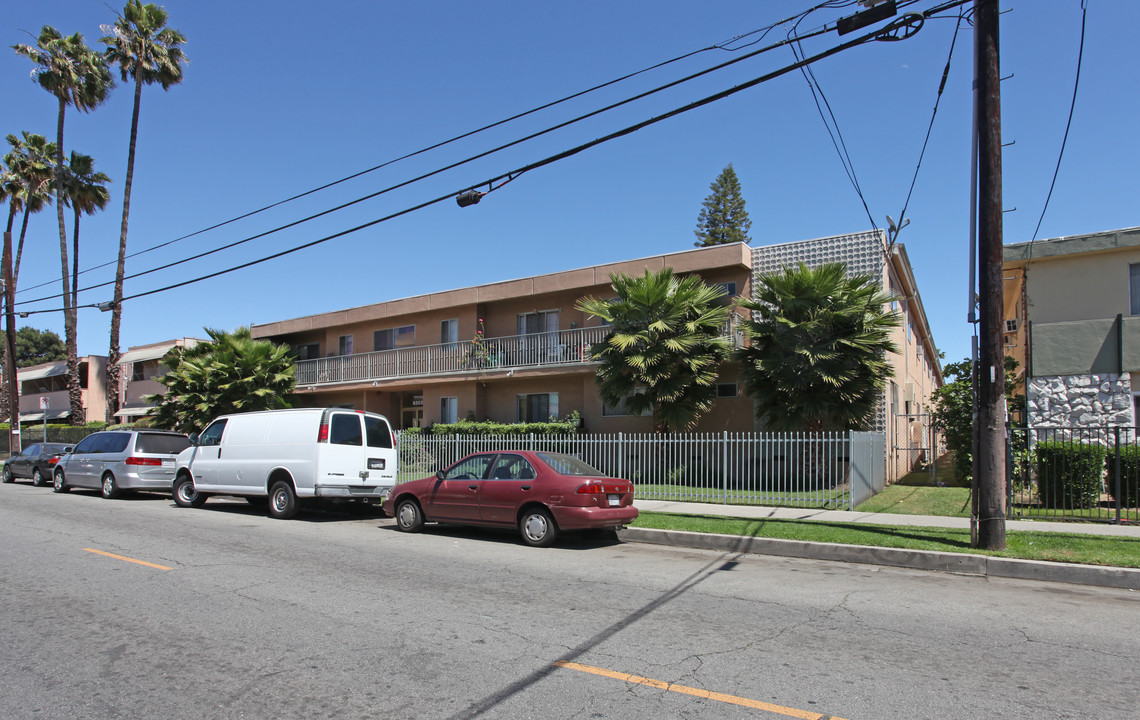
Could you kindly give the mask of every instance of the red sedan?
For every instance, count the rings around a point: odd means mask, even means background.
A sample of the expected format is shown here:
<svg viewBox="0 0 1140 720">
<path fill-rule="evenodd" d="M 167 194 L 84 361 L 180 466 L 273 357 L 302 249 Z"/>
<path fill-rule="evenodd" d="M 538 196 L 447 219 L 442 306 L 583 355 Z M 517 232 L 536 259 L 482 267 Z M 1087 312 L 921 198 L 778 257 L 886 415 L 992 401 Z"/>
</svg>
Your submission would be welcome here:
<svg viewBox="0 0 1140 720">
<path fill-rule="evenodd" d="M 396 520 L 397 529 L 406 532 L 420 532 L 426 522 L 505 527 L 517 527 L 526 545 L 545 547 L 554 543 L 560 531 L 591 529 L 616 530 L 635 519 L 639 512 L 633 505 L 633 487 L 631 482 L 607 477 L 580 459 L 565 454 L 524 451 L 500 451 L 470 455 L 432 477 L 397 485 L 384 503 L 384 510 Z"/>
</svg>

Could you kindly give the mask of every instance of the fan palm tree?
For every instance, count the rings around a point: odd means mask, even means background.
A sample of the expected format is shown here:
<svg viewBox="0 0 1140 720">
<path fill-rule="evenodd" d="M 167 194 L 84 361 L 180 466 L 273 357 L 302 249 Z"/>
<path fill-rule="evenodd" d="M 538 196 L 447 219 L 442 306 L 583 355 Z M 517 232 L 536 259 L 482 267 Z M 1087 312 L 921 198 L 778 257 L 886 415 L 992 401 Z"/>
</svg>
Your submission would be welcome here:
<svg viewBox="0 0 1140 720">
<path fill-rule="evenodd" d="M 72 150 L 70 157 L 70 161 L 64 175 L 64 201 L 73 209 L 72 276 L 71 274 L 72 307 L 77 307 L 79 253 L 80 219 L 82 214 L 92 215 L 98 210 L 104 209 L 110 201 L 110 194 L 105 185 L 112 181 L 105 173 L 94 171 L 94 158 Z"/>
<path fill-rule="evenodd" d="M 83 424 L 84 420 L 78 361 L 76 309 L 71 305 L 66 227 L 61 196 L 63 188 L 65 110 L 70 105 L 83 112 L 88 112 L 104 101 L 113 85 L 113 79 L 102 55 L 87 46 L 80 33 L 65 37 L 52 26 L 44 25 L 35 46 L 20 44 L 13 46 L 17 54 L 24 55 L 37 64 L 31 75 L 40 86 L 55 96 L 58 102 L 55 180 L 56 207 L 59 230 L 66 345 L 68 353 L 68 387 L 72 424 Z"/>
<path fill-rule="evenodd" d="M 697 276 L 676 277 L 669 267 L 657 273 L 648 270 L 639 278 L 616 273 L 610 277 L 616 299 L 583 298 L 576 304 L 579 310 L 602 319 L 613 327 L 611 332 L 591 350 L 593 359 L 602 361 L 596 377 L 600 395 L 611 406 L 623 406 L 632 414 L 652 413 L 655 432 L 664 432 L 691 427 L 713 405 L 720 366 L 729 355 L 729 342 L 722 334 L 729 314 L 723 288 L 706 284 Z"/>
<path fill-rule="evenodd" d="M 107 378 L 107 389 L 119 388 L 119 343 L 129 215 L 142 87 L 157 82 L 165 90 L 183 80 L 182 66 L 187 60 L 181 48 L 186 39 L 181 33 L 166 26 L 167 14 L 164 8 L 153 4 L 143 5 L 140 0 L 129 0 L 114 25 L 101 26 L 106 35 L 99 40 L 108 46 L 105 55 L 108 62 L 118 66 L 123 82 L 134 81 L 134 97 L 123 202 L 118 258 L 113 298 Z M 108 423 L 118 410 L 118 392 L 110 393 L 107 408 Z"/>
<path fill-rule="evenodd" d="M 5 163 L 18 180 L 20 185 L 18 203 L 22 208 L 23 217 L 13 267 L 13 286 L 18 286 L 18 278 L 30 214 L 40 212 L 46 204 L 51 204 L 51 184 L 55 168 L 56 145 L 41 135 L 22 131 L 20 137 L 10 134 L 5 137 L 12 149 L 3 158 Z M 21 208 L 10 206 L 9 233 L 12 229 L 13 211 L 19 212 Z"/>
<path fill-rule="evenodd" d="M 801 263 L 798 267 L 758 277 L 754 299 L 742 299 L 739 305 L 753 312 L 753 317 L 743 325 L 751 344 L 737 351 L 736 357 L 744 364 L 742 375 L 746 391 L 756 399 L 758 417 L 768 429 L 812 431 L 862 429 L 871 425 L 875 408 L 891 370 L 884 353 L 898 351 L 889 337 L 900 319 L 887 307 L 892 298 L 868 275 L 847 276 L 844 263 L 830 263 L 811 268 Z"/>
</svg>

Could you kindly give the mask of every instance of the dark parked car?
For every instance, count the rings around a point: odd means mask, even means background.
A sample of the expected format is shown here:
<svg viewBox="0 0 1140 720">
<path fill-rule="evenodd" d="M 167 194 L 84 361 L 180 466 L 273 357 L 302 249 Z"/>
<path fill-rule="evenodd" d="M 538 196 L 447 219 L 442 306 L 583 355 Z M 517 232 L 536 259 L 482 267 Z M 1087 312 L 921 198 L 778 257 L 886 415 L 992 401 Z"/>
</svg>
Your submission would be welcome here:
<svg viewBox="0 0 1140 720">
<path fill-rule="evenodd" d="M 628 481 L 608 477 L 578 458 L 558 453 L 519 451 L 499 451 L 471 455 L 431 477 L 397 485 L 384 504 L 384 510 L 396 520 L 397 529 L 406 532 L 419 532 L 427 522 L 507 527 L 517 527 L 525 544 L 542 548 L 553 544 L 560 531 L 591 529 L 616 530 L 638 517 L 638 511 L 633 505 L 633 485 Z"/>
<path fill-rule="evenodd" d="M 55 466 L 61 456 L 71 450 L 71 446 L 61 443 L 40 443 L 31 445 L 18 454 L 11 457 L 5 462 L 3 470 L 3 482 L 8 483 L 13 482 L 19 478 L 30 478 L 34 486 L 44 486 L 49 483 Z"/>
<path fill-rule="evenodd" d="M 56 492 L 66 492 L 73 487 L 99 489 L 105 498 L 118 498 L 124 491 L 147 490 L 170 492 L 175 473 L 175 459 L 180 452 L 190 446 L 190 439 L 184 434 L 158 430 L 118 430 L 97 432 L 83 439 L 56 464 L 53 475 L 53 487 Z"/>
</svg>

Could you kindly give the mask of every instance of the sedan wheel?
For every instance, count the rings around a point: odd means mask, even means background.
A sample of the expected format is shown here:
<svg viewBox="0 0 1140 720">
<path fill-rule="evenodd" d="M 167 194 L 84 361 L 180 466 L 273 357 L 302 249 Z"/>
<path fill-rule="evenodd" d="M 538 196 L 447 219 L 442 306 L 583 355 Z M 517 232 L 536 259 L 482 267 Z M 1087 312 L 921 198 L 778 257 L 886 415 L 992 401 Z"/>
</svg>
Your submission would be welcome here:
<svg viewBox="0 0 1140 720">
<path fill-rule="evenodd" d="M 405 532 L 419 532 L 423 530 L 424 522 L 423 512 L 418 504 L 414 499 L 403 499 L 397 506 L 395 512 L 396 525 L 398 530 Z"/>
<path fill-rule="evenodd" d="M 543 508 L 533 508 L 525 511 L 519 521 L 519 530 L 525 544 L 535 547 L 547 547 L 553 544 L 557 537 L 558 529 L 550 513 Z"/>
<path fill-rule="evenodd" d="M 10 483 L 14 482 L 14 477 L 9 467 L 7 465 L 3 468 L 3 472 L 2 479 L 3 483 Z"/>
<path fill-rule="evenodd" d="M 66 484 L 65 477 L 62 470 L 58 470 L 54 473 L 53 480 L 53 491 L 57 493 L 64 493 L 68 492 L 70 488 Z"/>
<path fill-rule="evenodd" d="M 34 468 L 32 476 L 32 484 L 37 487 L 42 487 L 48 484 L 38 468 Z"/>
</svg>

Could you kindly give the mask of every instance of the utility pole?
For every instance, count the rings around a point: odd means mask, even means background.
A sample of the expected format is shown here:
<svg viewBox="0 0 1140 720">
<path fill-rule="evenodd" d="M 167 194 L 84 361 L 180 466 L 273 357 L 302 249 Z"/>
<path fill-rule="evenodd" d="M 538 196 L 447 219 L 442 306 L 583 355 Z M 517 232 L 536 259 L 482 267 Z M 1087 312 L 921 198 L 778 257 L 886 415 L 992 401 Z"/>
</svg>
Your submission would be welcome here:
<svg viewBox="0 0 1140 720">
<path fill-rule="evenodd" d="M 9 452 L 13 454 L 21 452 L 19 416 L 19 389 L 16 356 L 16 334 L 14 304 L 14 290 L 12 280 L 12 240 L 10 231 L 3 231 L 3 249 L 0 261 L 2 265 L 2 279 L 6 308 L 5 317 L 7 361 L 4 373 L 7 379 L 10 414 Z"/>
<path fill-rule="evenodd" d="M 978 239 L 980 332 L 980 352 L 977 370 L 976 421 L 978 444 L 976 461 L 977 517 L 978 528 L 976 546 L 983 549 L 999 550 L 1006 548 L 1006 450 L 1003 333 L 1002 263 L 1003 225 L 999 43 L 999 0 L 975 0 L 974 25 L 977 66 L 978 186 Z"/>
</svg>

